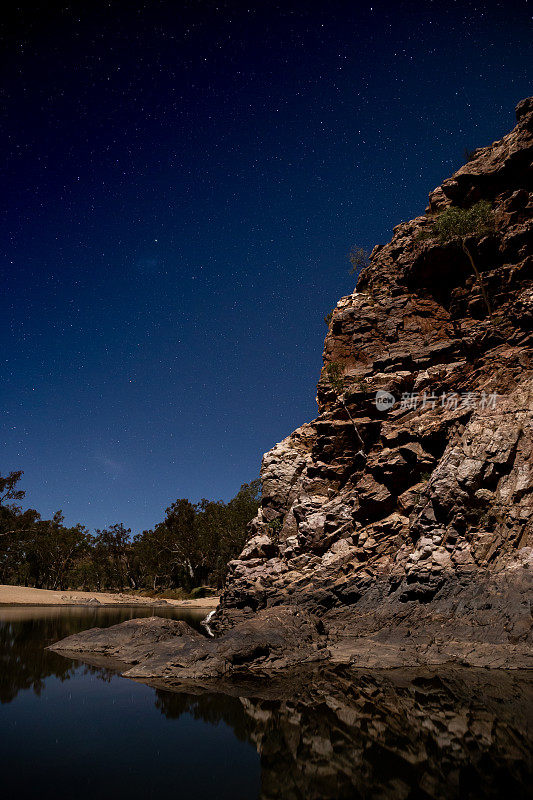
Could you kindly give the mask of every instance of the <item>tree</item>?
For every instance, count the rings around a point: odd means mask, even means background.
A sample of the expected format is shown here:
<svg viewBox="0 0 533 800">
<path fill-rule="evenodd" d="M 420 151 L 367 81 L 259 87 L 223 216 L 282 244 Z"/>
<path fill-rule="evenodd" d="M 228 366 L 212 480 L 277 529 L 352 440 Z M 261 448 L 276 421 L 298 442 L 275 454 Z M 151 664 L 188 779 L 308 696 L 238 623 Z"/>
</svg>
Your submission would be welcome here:
<svg viewBox="0 0 533 800">
<path fill-rule="evenodd" d="M 213 554 L 212 562 L 210 568 L 209 582 L 213 585 L 222 586 L 226 575 L 228 562 L 236 557 L 242 551 L 248 535 L 248 524 L 257 513 L 259 507 L 261 484 L 259 479 L 250 483 L 241 485 L 238 494 L 226 504 L 220 503 L 210 503 L 205 509 L 200 521 L 201 526 L 206 529 L 205 540 L 210 542 L 210 550 Z"/>
<path fill-rule="evenodd" d="M 433 221 L 428 236 L 434 236 L 440 243 L 444 244 L 453 241 L 458 241 L 469 261 L 480 287 L 481 291 L 489 316 L 492 317 L 492 309 L 483 279 L 476 265 L 471 251 L 466 240 L 473 236 L 480 237 L 490 232 L 494 227 L 494 218 L 490 203 L 484 199 L 466 209 L 450 206 L 440 213 Z"/>
<path fill-rule="evenodd" d="M 154 528 L 132 537 L 131 530 L 120 524 L 111 525 L 90 535 L 82 525 L 66 526 L 60 510 L 50 520 L 45 520 L 33 509 L 23 510 L 10 501 L 23 499 L 24 491 L 16 487 L 23 473 L 19 471 L 0 478 L 0 582 L 55 589 L 74 588 L 175 588 L 182 587 L 189 590 L 206 583 L 222 586 L 228 561 L 238 555 L 246 540 L 248 524 L 258 510 L 260 482 L 244 483 L 235 497 L 228 502 L 203 500 L 195 504 L 186 499 L 179 499 L 166 509 L 165 519 Z"/>
<path fill-rule="evenodd" d="M 159 539 L 154 530 L 146 530 L 141 533 L 134 536 L 132 544 L 133 558 L 133 562 L 135 566 L 135 572 L 139 586 L 150 588 L 155 591 L 162 582 L 168 586 L 170 585 L 168 563 L 165 559 L 165 555 L 159 543 Z"/>
<path fill-rule="evenodd" d="M 33 585 L 38 588 L 66 588 L 69 582 L 70 573 L 77 560 L 87 548 L 87 533 L 80 524 L 70 528 L 64 526 L 62 513 L 57 511 L 52 520 L 42 520 L 38 512 L 32 509 L 23 512 L 17 507 L 0 506 L 0 527 L 3 535 L 0 539 L 0 577 L 2 582 Z"/>
<path fill-rule="evenodd" d="M 16 489 L 16 485 L 24 474 L 22 470 L 14 471 L 8 474 L 8 476 L 4 478 L 0 475 L 0 506 L 6 506 L 6 501 L 13 500 L 18 500 L 23 499 L 25 495 L 25 491 L 21 489 Z"/>
<path fill-rule="evenodd" d="M 52 520 L 40 520 L 35 526 L 26 543 L 26 557 L 32 568 L 36 583 L 51 589 L 67 589 L 69 584 L 69 573 L 77 559 L 87 548 L 87 531 L 79 524 L 73 527 L 65 527 L 63 513 L 59 511 L 54 514 Z"/>
<path fill-rule="evenodd" d="M 28 571 L 28 564 L 25 558 L 25 544 L 30 536 L 35 531 L 35 527 L 41 516 L 33 509 L 23 512 L 20 507 L 8 501 L 24 499 L 25 491 L 16 487 L 24 472 L 20 471 L 12 471 L 5 477 L 0 476 L 0 577 L 2 582 L 24 582 Z"/>
<path fill-rule="evenodd" d="M 188 499 L 182 498 L 177 500 L 166 509 L 165 520 L 154 528 L 152 539 L 155 547 L 165 566 L 165 573 L 173 585 L 184 585 L 189 589 L 197 585 L 203 572 L 202 568 L 206 555 L 199 538 L 196 522 L 197 506 L 193 505 Z"/>
<path fill-rule="evenodd" d="M 40 521 L 40 516 L 37 511 L 32 509 L 22 512 L 19 508 L 0 506 L 0 582 L 25 584 L 31 581 L 30 574 L 30 563 L 27 555 L 31 549 L 29 545 Z"/>
<path fill-rule="evenodd" d="M 123 588 L 127 586 L 137 589 L 133 567 L 133 555 L 131 539 L 131 529 L 126 529 L 122 522 L 101 530 L 97 529 L 92 541 L 93 549 L 93 559 L 98 587 L 113 588 Z"/>
<path fill-rule="evenodd" d="M 351 265 L 350 274 L 354 275 L 357 279 L 361 271 L 370 264 L 370 255 L 368 251 L 362 247 L 354 245 L 349 252 L 348 257 Z"/>
<path fill-rule="evenodd" d="M 247 525 L 256 514 L 259 504 L 260 480 L 241 486 L 236 496 L 228 502 L 203 500 L 195 504 L 185 499 L 179 499 L 166 510 L 165 520 L 154 528 L 136 536 L 133 545 L 140 581 L 153 589 L 182 587 L 189 589 L 206 583 L 221 587 L 227 570 L 227 562 L 239 555 L 247 538 Z"/>
</svg>

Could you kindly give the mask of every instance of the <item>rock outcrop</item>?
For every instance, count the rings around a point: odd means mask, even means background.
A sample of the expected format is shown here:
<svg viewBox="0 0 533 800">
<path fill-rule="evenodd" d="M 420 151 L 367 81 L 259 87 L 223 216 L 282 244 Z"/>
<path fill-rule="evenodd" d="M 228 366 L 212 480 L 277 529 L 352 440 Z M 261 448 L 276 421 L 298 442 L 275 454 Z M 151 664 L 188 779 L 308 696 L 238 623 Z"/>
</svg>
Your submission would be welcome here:
<svg viewBox="0 0 533 800">
<path fill-rule="evenodd" d="M 194 681 L 226 677 L 230 674 L 276 672 L 287 669 L 298 664 L 315 663 L 329 657 L 324 628 L 320 620 L 305 611 L 293 606 L 278 606 L 274 609 L 260 611 L 254 619 L 243 621 L 231 628 L 217 639 L 210 639 L 193 630 L 186 622 L 156 617 L 131 620 L 103 629 L 90 629 L 70 636 L 49 648 L 66 656 L 82 658 L 97 663 L 120 662 L 121 667 L 129 666 L 123 674 L 128 677 L 142 679 L 167 679 L 171 681 L 177 677 L 182 681 Z"/>
<path fill-rule="evenodd" d="M 120 662 L 124 665 L 134 665 L 151 657 L 155 651 L 169 642 L 175 643 L 177 639 L 183 637 L 192 643 L 199 640 L 203 641 L 204 637 L 184 621 L 160 617 L 132 619 L 106 628 L 95 628 L 87 629 L 78 634 L 72 634 L 49 648 L 55 651 L 76 658 L 88 652 L 93 656 Z"/>
<path fill-rule="evenodd" d="M 219 638 L 206 643 L 190 642 L 206 674 L 221 675 L 239 668 L 281 668 L 326 653 L 334 661 L 374 667 L 459 662 L 473 666 L 533 667 L 531 620 L 533 547 L 533 97 L 518 104 L 516 128 L 503 139 L 474 152 L 470 161 L 430 194 L 426 214 L 396 227 L 390 244 L 375 247 L 353 293 L 339 301 L 332 314 L 324 349 L 324 365 L 317 391 L 319 414 L 266 454 L 262 465 L 263 501 L 241 557 L 231 562 L 221 604 L 210 624 Z M 481 287 L 465 251 L 455 239 L 443 243 L 431 235 L 436 216 L 449 206 L 467 209 L 480 200 L 489 202 L 494 223 L 490 232 L 464 240 L 484 281 Z M 176 640 L 134 673 L 190 678 L 194 670 L 183 655 L 183 639 Z M 243 636 L 250 644 L 242 658 L 238 655 L 238 642 Z M 294 613 L 300 614 L 301 642 L 296 635 Z M 482 287 L 489 295 L 492 313 L 488 315 Z"/>
<path fill-rule="evenodd" d="M 329 644 L 334 658 L 373 665 L 450 661 L 497 666 L 532 665 L 530 592 L 533 572 L 533 358 L 533 97 L 517 105 L 517 127 L 500 141 L 475 151 L 470 161 L 430 195 L 426 214 L 396 227 L 390 244 L 375 247 L 353 294 L 341 299 L 332 314 L 324 350 L 324 366 L 316 395 L 320 414 L 266 454 L 262 466 L 263 502 L 242 555 L 232 562 L 222 602 L 213 622 L 222 630 L 265 609 L 289 602 L 320 616 L 329 630 Z M 442 244 L 428 236 L 435 216 L 449 205 L 467 208 L 481 199 L 491 203 L 495 230 L 467 241 L 491 300 L 492 316 L 488 316 L 479 284 L 466 256 L 456 241 Z"/>
</svg>

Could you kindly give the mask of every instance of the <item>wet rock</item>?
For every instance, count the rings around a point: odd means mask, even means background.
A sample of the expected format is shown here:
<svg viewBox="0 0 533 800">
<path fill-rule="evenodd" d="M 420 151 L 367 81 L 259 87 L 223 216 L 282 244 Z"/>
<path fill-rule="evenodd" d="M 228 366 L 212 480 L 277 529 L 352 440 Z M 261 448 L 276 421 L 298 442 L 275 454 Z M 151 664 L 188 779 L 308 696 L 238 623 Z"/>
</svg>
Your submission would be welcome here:
<svg viewBox="0 0 533 800">
<path fill-rule="evenodd" d="M 136 619 L 103 629 L 93 629 L 71 636 L 49 647 L 56 652 L 88 658 L 98 656 L 134 666 L 122 674 L 137 678 L 162 678 L 168 681 L 177 681 L 221 678 L 242 671 L 262 671 L 275 672 L 301 663 L 321 661 L 327 657 L 325 630 L 322 623 L 307 612 L 293 607 L 278 606 L 258 613 L 240 622 L 216 640 L 201 635 L 184 622 L 154 617 L 147 619 Z"/>
<path fill-rule="evenodd" d="M 134 664 L 148 657 L 157 645 L 184 636 L 194 639 L 204 639 L 201 635 L 195 631 L 186 622 L 159 617 L 151 617 L 129 620 L 108 628 L 94 628 L 72 635 L 48 647 L 55 652 L 74 654 L 89 654 L 108 657 L 126 663 Z"/>
</svg>

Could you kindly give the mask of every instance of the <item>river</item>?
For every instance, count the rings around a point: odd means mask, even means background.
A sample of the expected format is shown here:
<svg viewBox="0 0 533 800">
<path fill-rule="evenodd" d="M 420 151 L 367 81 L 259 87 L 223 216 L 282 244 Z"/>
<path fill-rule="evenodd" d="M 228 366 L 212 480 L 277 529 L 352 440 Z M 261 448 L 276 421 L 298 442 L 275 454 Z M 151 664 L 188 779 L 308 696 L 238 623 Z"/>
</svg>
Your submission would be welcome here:
<svg viewBox="0 0 533 800">
<path fill-rule="evenodd" d="M 106 626 L 152 613 L 184 619 L 198 627 L 203 612 L 138 608 L 0 607 L 0 731 L 1 795 L 4 800 L 83 800 L 95 797 L 132 800 L 169 797 L 217 800 L 294 799 L 316 800 L 363 797 L 402 800 L 433 798 L 529 797 L 531 783 L 532 677 L 526 673 L 452 669 L 440 672 L 366 671 L 324 667 L 320 672 L 307 668 L 283 677 L 228 684 L 218 693 L 194 688 L 179 692 L 150 687 L 124 678 L 112 670 L 68 659 L 43 649 L 46 645 L 86 628 Z"/>
</svg>

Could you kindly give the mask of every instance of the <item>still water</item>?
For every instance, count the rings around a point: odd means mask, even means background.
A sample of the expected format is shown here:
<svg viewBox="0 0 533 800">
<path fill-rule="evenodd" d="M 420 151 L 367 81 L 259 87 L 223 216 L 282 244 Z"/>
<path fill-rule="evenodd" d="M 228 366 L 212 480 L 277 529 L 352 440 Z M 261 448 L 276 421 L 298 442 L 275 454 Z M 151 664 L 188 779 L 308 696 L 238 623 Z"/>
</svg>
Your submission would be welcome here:
<svg viewBox="0 0 533 800">
<path fill-rule="evenodd" d="M 529 797 L 531 784 L 532 684 L 528 674 L 453 670 L 444 673 L 372 672 L 333 668 L 225 686 L 224 693 L 164 691 L 127 680 L 110 670 L 67 659 L 44 649 L 46 645 L 85 628 L 106 626 L 151 613 L 185 619 L 198 626 L 202 614 L 135 608 L 123 609 L 0 607 L 0 795 L 4 800 L 49 799 L 56 800 L 178 798 L 248 800 L 278 798 L 314 800 L 345 798 L 440 798 Z"/>
</svg>

